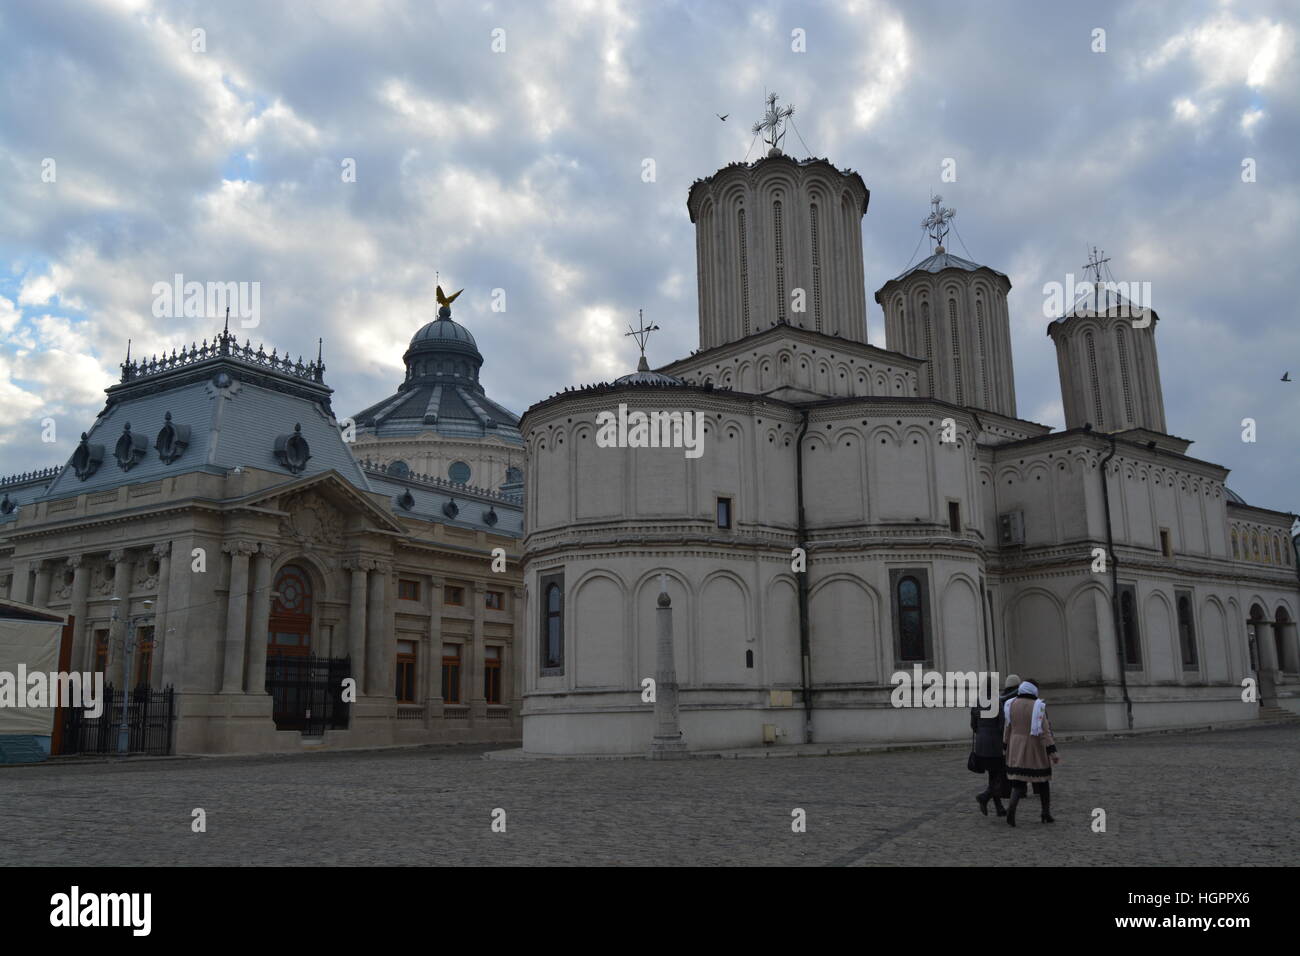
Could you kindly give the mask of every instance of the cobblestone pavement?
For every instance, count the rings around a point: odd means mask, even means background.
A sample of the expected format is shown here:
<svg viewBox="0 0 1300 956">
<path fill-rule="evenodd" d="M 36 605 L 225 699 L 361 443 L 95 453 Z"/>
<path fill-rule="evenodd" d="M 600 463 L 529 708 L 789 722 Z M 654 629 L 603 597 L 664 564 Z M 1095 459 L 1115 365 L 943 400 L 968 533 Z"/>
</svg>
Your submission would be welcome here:
<svg viewBox="0 0 1300 956">
<path fill-rule="evenodd" d="M 0 865 L 397 864 L 401 865 L 664 864 L 962 865 L 994 862 L 1014 851 L 1040 865 L 1300 865 L 1300 836 L 1294 800 L 1300 789 L 1300 727 L 1281 727 L 1103 740 L 1063 745 L 1053 787 L 1055 826 L 1040 824 L 1036 796 L 1023 802 L 1018 829 L 979 813 L 973 796 L 982 786 L 965 768 L 965 751 L 952 749 L 857 756 L 760 760 L 620 761 L 488 761 L 479 747 L 36 766 L 0 769 Z M 1090 825 L 1095 806 L 1107 811 L 1107 832 L 1095 834 Z M 191 833 L 192 809 L 206 810 L 207 833 Z M 498 807 L 506 810 L 506 833 L 491 832 L 491 814 Z M 791 832 L 793 808 L 807 811 L 807 832 Z"/>
</svg>

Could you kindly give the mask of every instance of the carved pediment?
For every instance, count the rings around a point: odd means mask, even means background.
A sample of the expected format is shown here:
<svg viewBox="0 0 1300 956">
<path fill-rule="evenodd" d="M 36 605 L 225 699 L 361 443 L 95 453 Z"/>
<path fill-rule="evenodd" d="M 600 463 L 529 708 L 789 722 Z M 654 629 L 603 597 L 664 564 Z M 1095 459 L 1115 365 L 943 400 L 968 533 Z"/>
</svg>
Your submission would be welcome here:
<svg viewBox="0 0 1300 956">
<path fill-rule="evenodd" d="M 279 531 L 284 538 L 293 540 L 303 549 L 339 548 L 343 545 L 348 516 L 334 504 L 316 490 L 310 489 L 289 496 L 278 503 L 281 510 L 287 511 L 287 516 L 281 519 Z"/>
</svg>

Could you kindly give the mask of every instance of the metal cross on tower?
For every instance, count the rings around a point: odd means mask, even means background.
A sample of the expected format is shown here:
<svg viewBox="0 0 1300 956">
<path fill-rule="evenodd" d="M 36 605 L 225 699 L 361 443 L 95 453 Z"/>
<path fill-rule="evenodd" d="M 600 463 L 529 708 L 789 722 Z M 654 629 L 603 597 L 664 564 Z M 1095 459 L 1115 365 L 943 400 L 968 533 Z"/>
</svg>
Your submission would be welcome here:
<svg viewBox="0 0 1300 956">
<path fill-rule="evenodd" d="M 771 149 L 779 151 L 781 142 L 785 134 L 785 122 L 794 112 L 794 105 L 777 108 L 778 93 L 769 93 L 766 102 L 766 110 L 762 119 L 753 125 L 752 132 L 757 135 L 762 134 L 765 141 Z"/>
<path fill-rule="evenodd" d="M 934 194 L 931 199 L 932 211 L 921 223 L 922 228 L 926 230 L 931 239 L 935 242 L 935 252 L 944 252 L 944 241 L 949 231 L 949 223 L 955 216 L 957 210 L 941 206 L 942 196 Z"/>
<path fill-rule="evenodd" d="M 638 309 L 639 328 L 634 329 L 629 325 L 629 331 L 624 335 L 634 337 L 638 344 L 641 353 L 638 365 L 638 371 L 644 371 L 649 370 L 645 355 L 646 343 L 651 332 L 659 330 L 659 326 L 653 324 L 647 327 L 644 323 L 643 310 Z"/>
<path fill-rule="evenodd" d="M 1089 260 L 1083 267 L 1086 272 L 1091 272 L 1093 276 L 1093 283 L 1100 283 L 1102 280 L 1102 275 L 1103 267 L 1110 261 L 1110 257 L 1104 257 L 1104 252 L 1099 252 L 1096 247 L 1093 247 Z"/>
</svg>

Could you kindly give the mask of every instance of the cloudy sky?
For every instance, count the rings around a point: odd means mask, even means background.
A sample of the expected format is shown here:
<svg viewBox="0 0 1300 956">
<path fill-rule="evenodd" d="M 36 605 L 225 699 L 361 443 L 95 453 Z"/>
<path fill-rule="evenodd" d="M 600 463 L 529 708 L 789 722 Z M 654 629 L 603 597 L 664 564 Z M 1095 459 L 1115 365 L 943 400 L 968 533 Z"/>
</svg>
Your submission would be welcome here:
<svg viewBox="0 0 1300 956">
<path fill-rule="evenodd" d="M 1232 486 L 1254 504 L 1299 511 L 1300 382 L 1280 383 L 1284 369 L 1300 380 L 1300 322 L 1296 302 L 1300 125 L 1299 13 L 1294 0 L 1245 3 L 837 2 L 376 2 L 189 2 L 16 0 L 0 10 L 0 474 L 64 462 L 98 410 L 126 349 L 156 351 L 213 336 L 218 318 L 154 318 L 154 284 L 180 273 L 189 281 L 260 282 L 261 324 L 240 334 L 294 354 L 312 354 L 321 335 L 337 413 L 346 416 L 396 389 L 409 336 L 435 315 L 434 274 L 464 293 L 454 313 L 479 339 L 488 394 L 517 412 L 566 385 L 629 371 L 636 353 L 622 333 L 639 308 L 664 329 L 649 344 L 652 365 L 682 356 L 698 345 L 694 239 L 685 204 L 689 183 L 747 155 L 766 89 L 798 107 L 787 153 L 822 156 L 861 173 L 873 195 L 863 226 L 871 342 L 884 346 L 883 321 L 870 293 L 909 264 L 932 190 L 958 210 L 956 252 L 1008 273 L 1020 416 L 1058 427 L 1063 424 L 1054 352 L 1045 330 L 1043 285 L 1080 273 L 1089 246 L 1104 248 L 1116 279 L 1152 282 L 1169 430 L 1196 442 L 1190 452 L 1233 469 Z M 1242 418 L 1258 420 L 1258 442 L 1241 442 Z M 41 442 L 43 419 L 55 419 L 57 442 Z M 955 159 L 957 182 L 940 181 L 944 159 Z M 492 289 L 506 290 L 506 311 L 491 311 Z M 656 180 L 642 181 L 644 159 L 655 159 Z M 1255 182 L 1242 182 L 1244 160 L 1254 160 Z"/>
</svg>

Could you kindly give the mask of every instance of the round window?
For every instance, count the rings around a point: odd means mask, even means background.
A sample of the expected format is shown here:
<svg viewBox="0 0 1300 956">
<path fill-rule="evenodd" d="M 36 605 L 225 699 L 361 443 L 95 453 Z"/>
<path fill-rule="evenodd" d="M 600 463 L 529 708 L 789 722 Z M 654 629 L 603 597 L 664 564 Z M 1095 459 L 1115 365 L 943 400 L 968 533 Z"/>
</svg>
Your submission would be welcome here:
<svg viewBox="0 0 1300 956">
<path fill-rule="evenodd" d="M 462 461 L 454 461 L 449 468 L 448 472 L 450 480 L 460 483 L 464 483 L 468 481 L 471 475 L 471 470 L 469 465 Z"/>
</svg>

